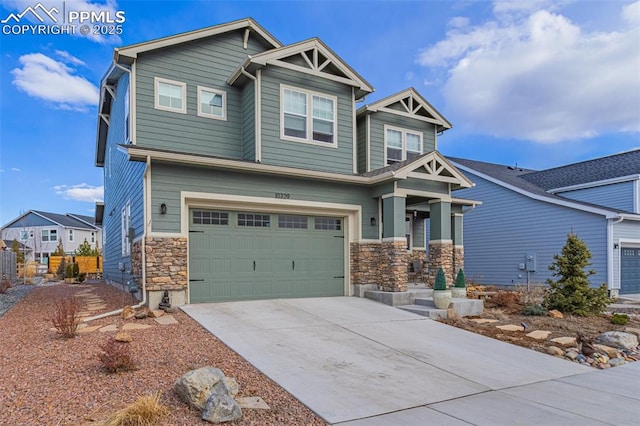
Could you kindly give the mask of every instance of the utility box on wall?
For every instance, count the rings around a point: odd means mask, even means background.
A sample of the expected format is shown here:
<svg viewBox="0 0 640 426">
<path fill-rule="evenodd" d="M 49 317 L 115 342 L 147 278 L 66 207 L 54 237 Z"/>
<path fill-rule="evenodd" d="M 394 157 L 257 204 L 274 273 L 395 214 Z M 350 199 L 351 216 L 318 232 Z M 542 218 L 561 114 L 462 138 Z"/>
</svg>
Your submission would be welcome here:
<svg viewBox="0 0 640 426">
<path fill-rule="evenodd" d="M 525 257 L 525 262 L 526 270 L 530 272 L 535 272 L 537 268 L 537 258 L 535 254 L 536 253 L 527 253 Z"/>
</svg>

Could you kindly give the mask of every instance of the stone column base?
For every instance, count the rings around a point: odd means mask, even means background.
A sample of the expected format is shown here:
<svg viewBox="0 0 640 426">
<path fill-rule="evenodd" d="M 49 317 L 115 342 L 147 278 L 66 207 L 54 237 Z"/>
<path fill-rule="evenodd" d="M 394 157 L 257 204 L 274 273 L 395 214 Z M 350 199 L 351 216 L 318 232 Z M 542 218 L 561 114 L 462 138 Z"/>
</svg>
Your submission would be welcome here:
<svg viewBox="0 0 640 426">
<path fill-rule="evenodd" d="M 429 282 L 433 285 L 439 268 L 442 267 L 444 271 L 448 287 L 449 286 L 453 285 L 455 279 L 454 248 L 452 241 L 448 240 L 441 240 L 439 241 L 429 241 L 429 248 L 428 264 L 429 270 Z"/>
<path fill-rule="evenodd" d="M 406 241 L 393 241 L 391 242 L 351 243 L 350 248 L 351 272 L 351 283 L 354 288 L 358 288 L 375 284 L 379 290 L 398 292 L 407 290 L 407 258 Z"/>
</svg>

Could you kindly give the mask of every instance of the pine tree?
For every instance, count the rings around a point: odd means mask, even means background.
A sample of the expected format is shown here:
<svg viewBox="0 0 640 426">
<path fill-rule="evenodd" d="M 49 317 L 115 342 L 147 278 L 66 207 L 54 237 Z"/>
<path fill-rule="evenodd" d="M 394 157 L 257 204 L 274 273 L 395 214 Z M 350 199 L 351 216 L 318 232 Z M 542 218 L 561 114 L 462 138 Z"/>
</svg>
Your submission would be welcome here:
<svg viewBox="0 0 640 426">
<path fill-rule="evenodd" d="M 93 249 L 86 239 L 85 239 L 83 243 L 75 250 L 75 255 L 78 256 L 94 256 L 94 251 Z"/>
<path fill-rule="evenodd" d="M 58 243 L 58 244 L 55 250 L 52 254 L 54 256 L 64 256 L 65 254 L 64 248 L 63 245 L 62 238 L 59 238 Z"/>
<path fill-rule="evenodd" d="M 568 234 L 566 243 L 563 248 L 561 253 L 553 256 L 554 261 L 549 267 L 556 279 L 547 279 L 550 289 L 543 303 L 544 307 L 548 309 L 556 309 L 563 312 L 581 316 L 585 316 L 602 313 L 611 300 L 608 296 L 607 287 L 603 284 L 597 288 L 590 288 L 589 277 L 595 274 L 595 270 L 584 270 L 591 265 L 590 260 L 592 256 L 585 242 L 572 232 Z"/>
</svg>

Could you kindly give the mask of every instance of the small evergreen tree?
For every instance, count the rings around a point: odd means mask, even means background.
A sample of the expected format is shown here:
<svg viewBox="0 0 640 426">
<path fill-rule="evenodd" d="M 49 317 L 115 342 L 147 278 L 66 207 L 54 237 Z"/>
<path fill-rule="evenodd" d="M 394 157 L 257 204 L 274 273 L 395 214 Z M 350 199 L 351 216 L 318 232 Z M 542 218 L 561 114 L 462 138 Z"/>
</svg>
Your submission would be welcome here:
<svg viewBox="0 0 640 426">
<path fill-rule="evenodd" d="M 464 273 L 462 269 L 459 269 L 459 270 L 456 277 L 455 286 L 457 288 L 465 288 L 466 286 L 466 281 Z"/>
<path fill-rule="evenodd" d="M 56 270 L 56 276 L 60 279 L 64 279 L 66 276 L 66 269 L 67 265 L 65 257 L 61 257 L 61 261 Z"/>
<path fill-rule="evenodd" d="M 446 282 L 446 278 L 443 270 L 441 266 L 438 270 L 435 280 L 434 286 L 434 290 L 446 290 L 447 288 Z"/>
<path fill-rule="evenodd" d="M 83 243 L 75 250 L 75 255 L 78 256 L 94 256 L 94 251 L 93 249 L 86 239 L 85 239 Z"/>
<path fill-rule="evenodd" d="M 65 254 L 64 248 L 63 245 L 62 238 L 59 238 L 58 243 L 58 244 L 55 250 L 52 254 L 54 256 L 64 256 Z"/>
<path fill-rule="evenodd" d="M 553 309 L 580 316 L 587 316 L 602 313 L 611 300 L 608 296 L 606 285 L 602 284 L 599 288 L 591 288 L 588 277 L 595 274 L 595 270 L 584 270 L 591 265 L 590 260 L 592 256 L 586 244 L 572 232 L 568 234 L 566 243 L 561 253 L 553 256 L 554 261 L 548 268 L 553 271 L 553 276 L 558 278 L 557 280 L 547 279 L 550 289 L 544 300 L 543 306 L 549 310 Z"/>
<path fill-rule="evenodd" d="M 24 253 L 20 248 L 20 244 L 15 238 L 12 242 L 11 251 L 15 252 L 16 254 L 17 263 L 24 263 Z"/>
</svg>

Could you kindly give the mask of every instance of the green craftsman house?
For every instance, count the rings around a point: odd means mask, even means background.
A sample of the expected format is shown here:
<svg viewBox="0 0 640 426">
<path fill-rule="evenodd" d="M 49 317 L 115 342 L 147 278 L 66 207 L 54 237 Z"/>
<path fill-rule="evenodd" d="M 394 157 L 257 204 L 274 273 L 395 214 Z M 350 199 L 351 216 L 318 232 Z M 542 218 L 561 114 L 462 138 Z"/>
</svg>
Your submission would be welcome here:
<svg viewBox="0 0 640 426">
<path fill-rule="evenodd" d="M 409 265 L 422 261 L 432 277 L 441 265 L 452 281 L 454 272 L 463 266 L 462 211 L 475 202 L 452 197 L 451 190 L 472 187 L 472 183 L 437 151 L 437 137 L 452 125 L 412 87 L 368 105 L 363 100 L 375 89 L 318 38 L 284 46 L 251 18 L 220 25 L 115 49 L 112 63 L 102 81 L 97 132 L 96 165 L 104 170 L 105 196 L 95 213 L 104 230 L 104 271 L 107 281 L 118 284 L 137 276 L 144 301 L 155 308 L 167 289 L 172 304 L 251 299 L 354 295 L 371 286 L 386 291 L 406 291 Z M 430 241 L 424 241 L 428 222 Z"/>
</svg>

